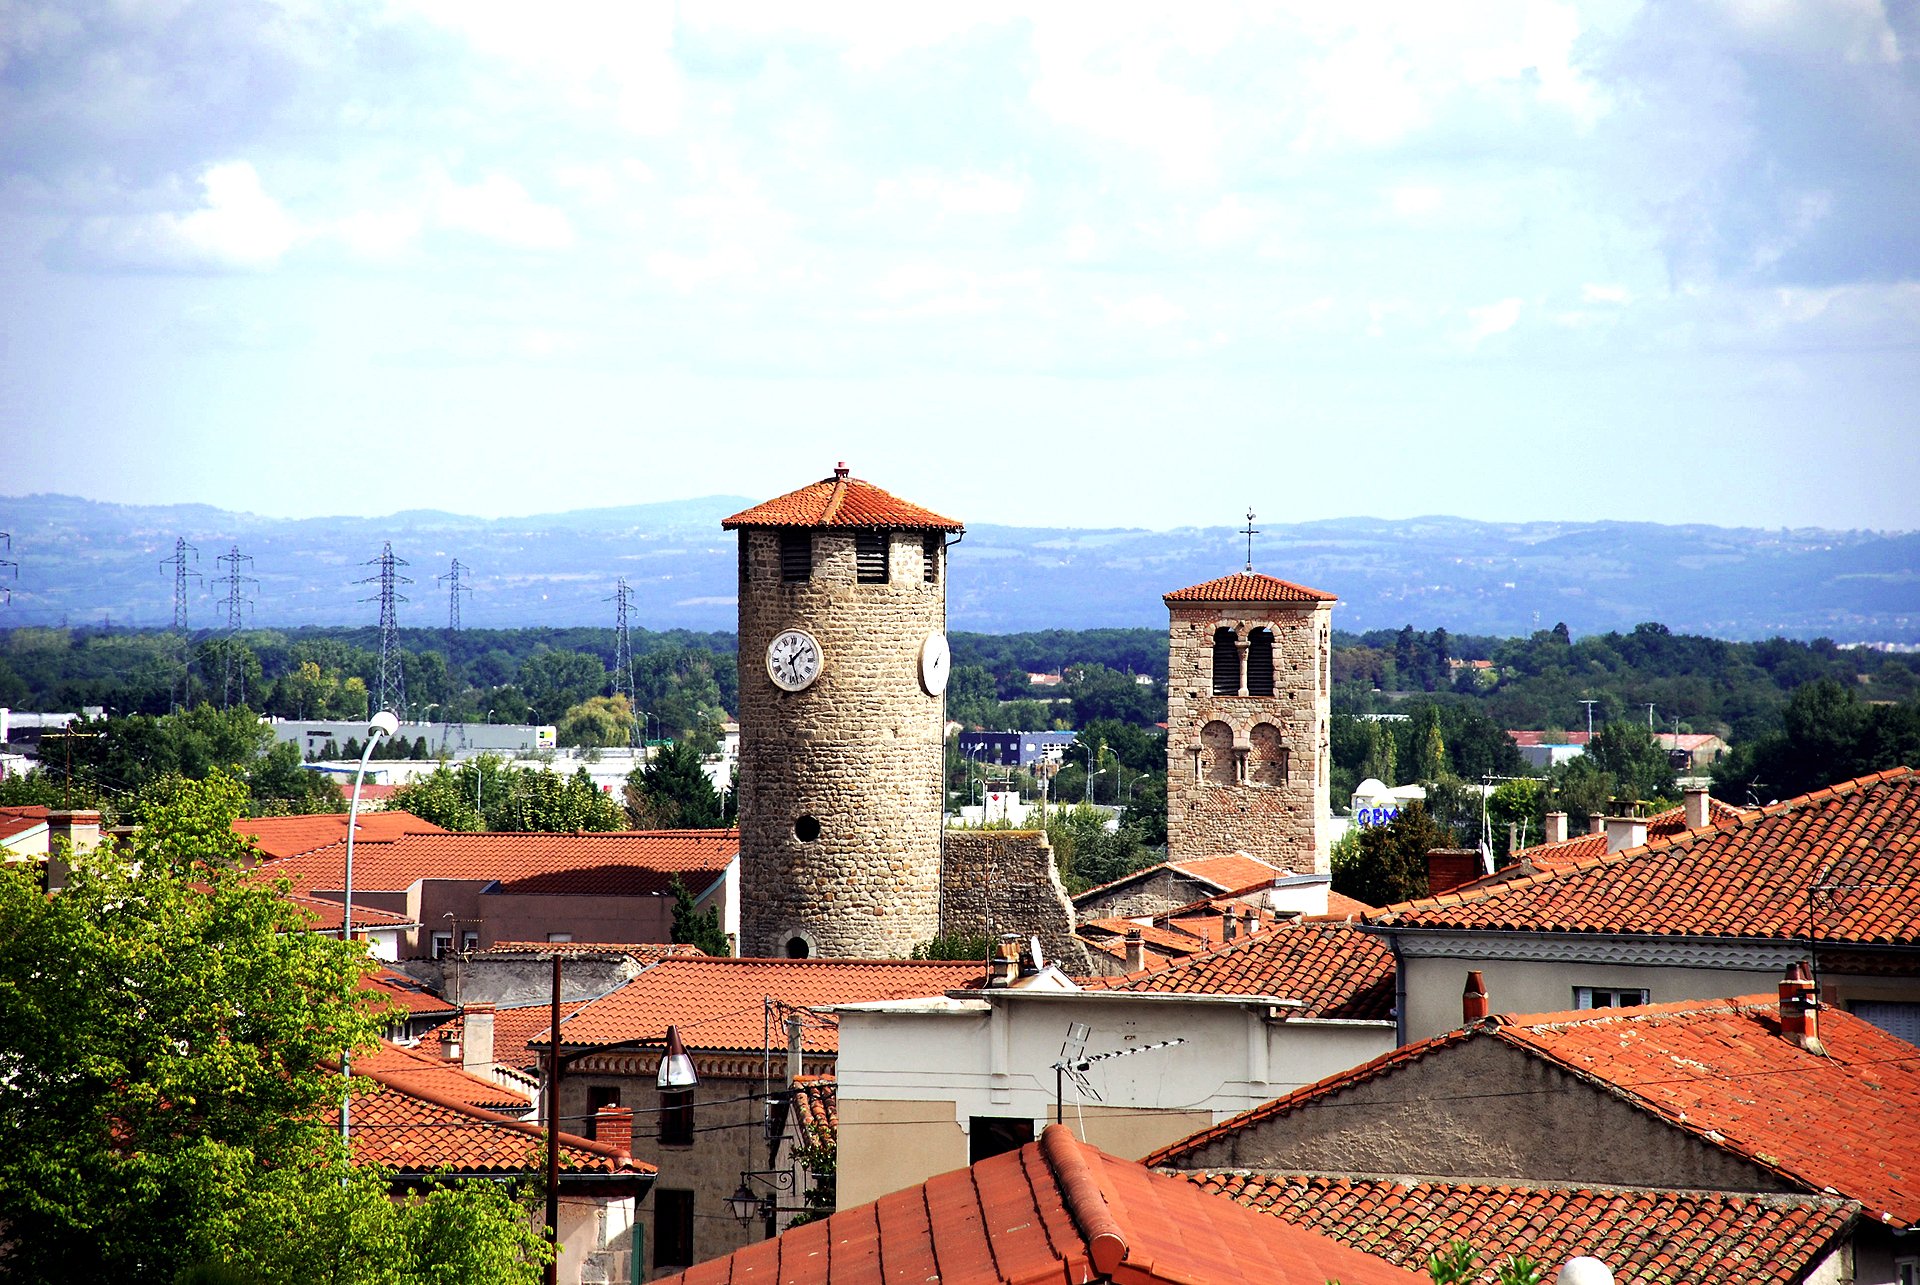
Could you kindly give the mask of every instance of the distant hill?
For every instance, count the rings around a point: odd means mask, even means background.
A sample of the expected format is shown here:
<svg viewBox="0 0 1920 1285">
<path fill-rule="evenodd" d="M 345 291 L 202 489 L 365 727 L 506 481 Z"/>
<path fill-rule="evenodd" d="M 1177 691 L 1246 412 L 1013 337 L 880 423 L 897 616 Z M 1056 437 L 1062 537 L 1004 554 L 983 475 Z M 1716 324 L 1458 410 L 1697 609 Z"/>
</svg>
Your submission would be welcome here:
<svg viewBox="0 0 1920 1285">
<path fill-rule="evenodd" d="M 196 629 L 225 623 L 222 555 L 234 544 L 252 558 L 253 624 L 266 627 L 374 622 L 370 560 L 389 539 L 413 580 L 399 614 L 402 625 L 427 628 L 446 622 L 446 592 L 435 580 L 456 556 L 471 569 L 464 623 L 500 627 L 612 623 L 614 579 L 624 575 L 634 592 L 636 626 L 732 629 L 736 546 L 718 522 L 750 501 L 728 496 L 493 520 L 423 509 L 380 518 L 276 519 L 197 505 L 129 507 L 55 495 L 0 497 L 0 530 L 10 531 L 19 573 L 11 606 L 0 606 L 0 626 L 69 623 L 165 626 L 171 619 L 171 572 L 160 567 L 181 535 L 200 550 L 189 622 Z M 1455 633 L 1515 635 L 1564 621 L 1579 634 L 1659 620 L 1675 630 L 1733 638 L 1828 636 L 1838 641 L 1920 641 L 1920 534 L 1746 529 L 1613 522 L 1490 523 L 1428 516 L 1401 521 L 1354 518 L 1265 527 L 1255 546 L 1256 568 L 1340 595 L 1335 624 L 1346 630 L 1440 625 Z M 1240 568 L 1245 541 L 1228 528 L 1083 530 L 982 525 L 970 529 L 951 559 L 951 627 L 986 632 L 1165 624 L 1161 593 Z"/>
</svg>

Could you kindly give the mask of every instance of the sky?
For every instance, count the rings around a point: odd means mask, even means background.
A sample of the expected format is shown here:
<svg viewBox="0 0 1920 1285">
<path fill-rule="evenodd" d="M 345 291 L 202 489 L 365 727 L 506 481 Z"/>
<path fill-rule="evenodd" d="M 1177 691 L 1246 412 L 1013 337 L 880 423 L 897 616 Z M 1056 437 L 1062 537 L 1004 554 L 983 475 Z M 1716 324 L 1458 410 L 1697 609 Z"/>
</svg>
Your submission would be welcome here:
<svg viewBox="0 0 1920 1285">
<path fill-rule="evenodd" d="M 761 500 L 825 476 L 835 465 L 969 522 L 1163 528 L 1365 515 L 1915 529 L 1920 516 L 1920 4 L 1830 0 L 1210 4 L 647 3 L 643 0 L 0 0 L 0 495 L 51 491 L 137 504 L 194 501 L 285 517 L 426 508 L 498 517 L 728 493 Z"/>
</svg>

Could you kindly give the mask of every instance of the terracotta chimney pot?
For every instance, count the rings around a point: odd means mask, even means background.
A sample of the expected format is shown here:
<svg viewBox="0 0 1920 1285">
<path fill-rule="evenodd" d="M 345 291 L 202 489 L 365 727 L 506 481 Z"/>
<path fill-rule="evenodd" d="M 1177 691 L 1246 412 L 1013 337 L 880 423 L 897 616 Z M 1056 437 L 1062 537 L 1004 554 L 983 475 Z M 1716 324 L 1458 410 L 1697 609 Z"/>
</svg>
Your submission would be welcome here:
<svg viewBox="0 0 1920 1285">
<path fill-rule="evenodd" d="M 1470 1024 L 1486 1019 L 1490 1014 L 1490 1000 L 1483 974 L 1480 970 L 1470 970 L 1463 991 L 1463 1024 Z"/>
</svg>

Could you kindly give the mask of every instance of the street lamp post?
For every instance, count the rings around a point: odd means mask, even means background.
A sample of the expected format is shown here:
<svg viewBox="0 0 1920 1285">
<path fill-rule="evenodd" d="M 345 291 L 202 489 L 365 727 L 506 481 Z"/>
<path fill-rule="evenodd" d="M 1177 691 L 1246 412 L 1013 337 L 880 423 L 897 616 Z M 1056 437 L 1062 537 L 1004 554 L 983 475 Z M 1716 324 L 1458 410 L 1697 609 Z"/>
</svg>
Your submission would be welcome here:
<svg viewBox="0 0 1920 1285">
<path fill-rule="evenodd" d="M 382 710 L 371 718 L 366 744 L 356 771 L 348 821 L 345 854 L 343 921 L 342 938 L 345 943 L 353 942 L 352 925 L 353 858 L 357 815 L 364 775 L 372 753 L 380 740 L 391 737 L 398 731 L 398 718 L 390 711 Z M 343 1150 L 350 1145 L 350 1107 L 351 1085 L 350 1050 L 344 1050 L 342 1055 L 343 1091 L 340 1125 Z M 349 1180 L 343 1174 L 342 1186 Z"/>
</svg>

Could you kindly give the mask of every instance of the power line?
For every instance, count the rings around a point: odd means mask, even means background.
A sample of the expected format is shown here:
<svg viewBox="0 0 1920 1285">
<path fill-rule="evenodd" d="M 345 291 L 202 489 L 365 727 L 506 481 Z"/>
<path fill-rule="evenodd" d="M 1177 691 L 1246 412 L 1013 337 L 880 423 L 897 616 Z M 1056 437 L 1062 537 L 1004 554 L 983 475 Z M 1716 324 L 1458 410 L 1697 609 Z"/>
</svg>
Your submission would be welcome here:
<svg viewBox="0 0 1920 1285">
<path fill-rule="evenodd" d="M 227 636 L 223 650 L 223 709 L 231 707 L 231 692 L 233 672 L 234 635 L 242 626 L 242 606 L 250 608 L 252 599 L 244 592 L 243 585 L 259 583 L 256 578 L 242 574 L 243 565 L 253 562 L 251 555 L 242 555 L 236 543 L 228 553 L 219 555 L 216 561 L 226 567 L 228 573 L 218 578 L 213 583 L 226 585 Z"/>
<path fill-rule="evenodd" d="M 161 567 L 173 566 L 173 611 L 172 630 L 178 637 L 180 667 L 170 699 L 170 708 L 176 712 L 182 707 L 183 697 L 191 697 L 191 655 L 189 649 L 188 599 L 188 578 L 202 579 L 199 572 L 190 568 L 190 562 L 197 562 L 198 550 L 182 537 L 177 537 L 173 556 L 160 562 Z"/>
<path fill-rule="evenodd" d="M 448 629 L 449 633 L 457 633 L 461 628 L 461 593 L 472 594 L 471 586 L 463 585 L 461 578 L 463 572 L 470 572 L 472 568 L 464 565 L 456 558 L 452 561 L 449 572 L 436 576 L 436 581 L 449 583 L 449 602 Z"/>
<path fill-rule="evenodd" d="M 380 609 L 380 654 L 377 702 L 378 710 L 391 710 L 404 721 L 406 714 L 404 667 L 397 640 L 396 604 L 409 599 L 397 593 L 396 585 L 413 584 L 412 579 L 398 573 L 397 568 L 409 565 L 406 560 L 396 557 L 388 540 L 378 557 L 363 564 L 380 568 L 376 574 L 355 583 L 379 585 L 378 595 L 360 601 L 378 601 Z"/>
</svg>

